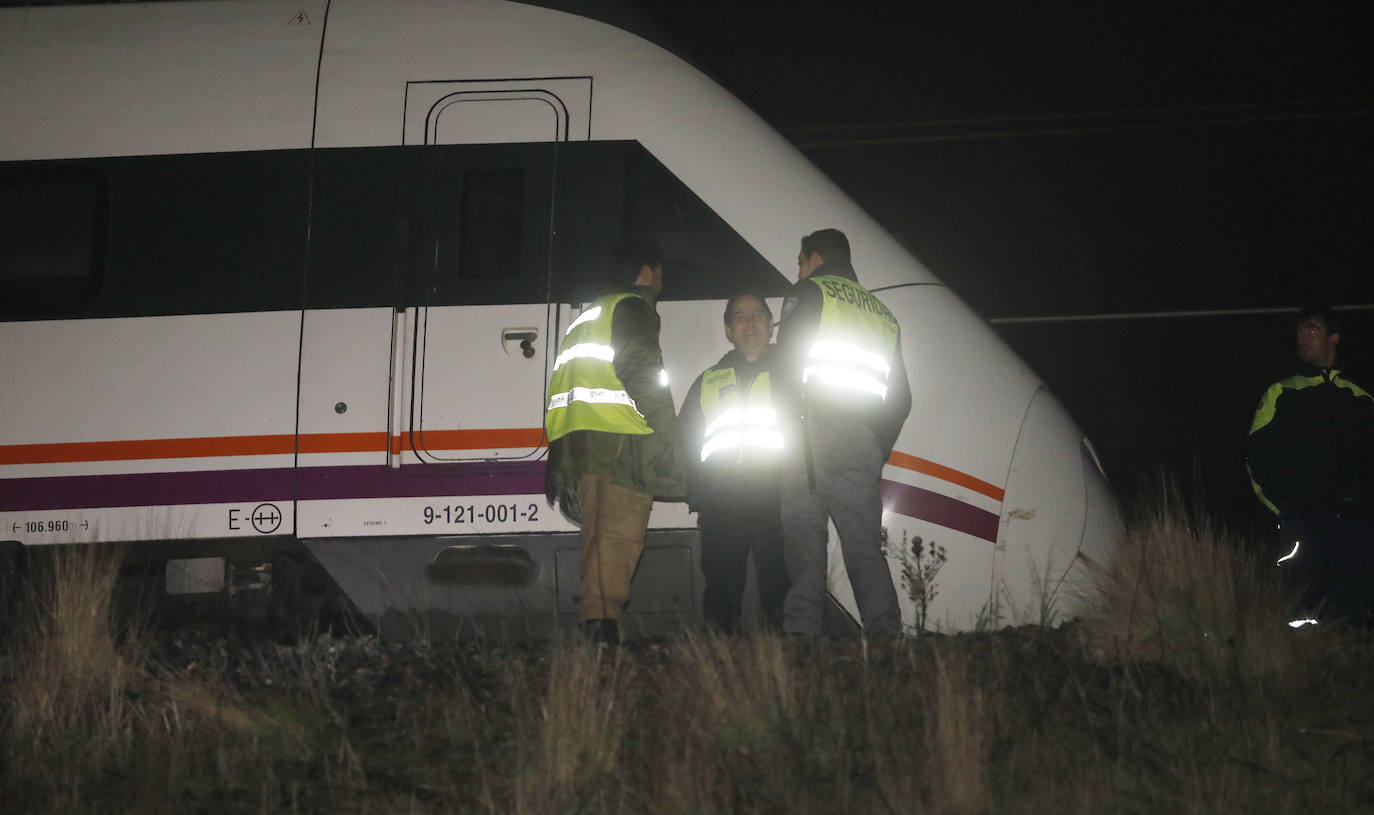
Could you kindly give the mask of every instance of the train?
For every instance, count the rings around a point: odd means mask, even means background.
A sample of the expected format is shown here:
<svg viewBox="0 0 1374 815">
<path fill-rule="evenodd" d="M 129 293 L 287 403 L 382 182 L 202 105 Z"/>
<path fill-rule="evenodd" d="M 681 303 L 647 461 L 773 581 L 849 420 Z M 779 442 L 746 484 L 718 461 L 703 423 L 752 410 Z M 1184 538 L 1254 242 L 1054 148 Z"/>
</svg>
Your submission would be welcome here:
<svg viewBox="0 0 1374 815">
<path fill-rule="evenodd" d="M 908 627 L 952 631 L 1071 619 L 1115 554 L 1122 514 L 1091 444 L 1058 401 L 985 322 L 793 146 L 630 11 L 608 4 L 425 0 L 213 0 L 0 8 L 0 550 L 12 561 L 73 548 L 112 550 L 161 595 L 209 601 L 268 596 L 292 613 L 340 602 L 390 636 L 546 637 L 577 625 L 579 531 L 544 499 L 546 389 L 562 335 L 603 283 L 606 247 L 632 235 L 663 246 L 667 284 L 659 307 L 666 370 L 678 393 L 728 348 L 719 324 L 724 299 L 744 288 L 781 299 L 792 284 L 800 235 L 831 226 L 849 235 L 859 280 L 898 317 L 914 405 L 882 477 L 884 544 Z M 656 503 L 623 625 L 629 635 L 660 635 L 700 625 L 701 587 L 695 519 L 683 503 Z M 830 586 L 837 616 L 858 619 L 841 558 L 832 552 Z"/>
</svg>

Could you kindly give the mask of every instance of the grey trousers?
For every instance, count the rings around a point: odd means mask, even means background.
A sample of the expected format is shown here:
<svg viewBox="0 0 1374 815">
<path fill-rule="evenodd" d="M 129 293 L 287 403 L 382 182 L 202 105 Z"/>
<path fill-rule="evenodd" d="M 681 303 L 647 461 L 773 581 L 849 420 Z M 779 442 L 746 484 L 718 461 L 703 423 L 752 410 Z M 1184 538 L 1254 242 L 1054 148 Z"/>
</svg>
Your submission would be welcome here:
<svg viewBox="0 0 1374 815">
<path fill-rule="evenodd" d="M 879 486 L 884 459 L 872 432 L 862 424 L 821 416 L 810 419 L 808 433 L 812 447 L 816 492 L 810 490 L 800 435 L 793 447 L 781 481 L 781 506 L 787 568 L 793 584 L 784 602 L 784 631 L 813 637 L 821 632 L 822 615 L 827 599 L 827 559 L 828 521 L 833 519 L 839 535 L 842 554 L 866 634 L 894 634 L 900 631 L 900 609 L 890 571 L 880 542 L 882 509 Z"/>
</svg>

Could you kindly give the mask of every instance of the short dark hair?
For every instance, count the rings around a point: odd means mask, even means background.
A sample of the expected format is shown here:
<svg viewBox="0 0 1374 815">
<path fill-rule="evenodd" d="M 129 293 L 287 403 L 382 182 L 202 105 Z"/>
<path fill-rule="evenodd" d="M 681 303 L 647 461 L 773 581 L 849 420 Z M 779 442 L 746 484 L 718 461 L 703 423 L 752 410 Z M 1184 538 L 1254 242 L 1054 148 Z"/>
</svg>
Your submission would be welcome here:
<svg viewBox="0 0 1374 815">
<path fill-rule="evenodd" d="M 1328 334 L 1339 334 L 1339 324 L 1333 310 L 1327 305 L 1309 305 L 1302 308 L 1295 320 L 1295 325 L 1300 326 L 1312 320 L 1320 321 L 1326 327 Z"/>
<path fill-rule="evenodd" d="M 609 283 L 621 285 L 632 285 L 638 277 L 642 268 L 646 266 L 652 269 L 660 268 L 663 263 L 663 253 L 661 247 L 654 241 L 638 238 L 630 238 L 612 247 L 611 262 L 607 275 Z"/>
<path fill-rule="evenodd" d="M 818 253 L 826 262 L 849 263 L 851 259 L 849 242 L 843 232 L 837 229 L 829 228 L 819 230 L 803 237 L 801 241 L 801 250 L 804 255 Z"/>
<path fill-rule="evenodd" d="M 731 296 L 727 301 L 723 317 L 723 321 L 726 325 L 730 324 L 732 311 L 734 306 L 740 298 L 750 296 L 758 299 L 769 316 L 771 322 L 772 313 L 765 296 L 754 290 L 740 290 Z"/>
</svg>

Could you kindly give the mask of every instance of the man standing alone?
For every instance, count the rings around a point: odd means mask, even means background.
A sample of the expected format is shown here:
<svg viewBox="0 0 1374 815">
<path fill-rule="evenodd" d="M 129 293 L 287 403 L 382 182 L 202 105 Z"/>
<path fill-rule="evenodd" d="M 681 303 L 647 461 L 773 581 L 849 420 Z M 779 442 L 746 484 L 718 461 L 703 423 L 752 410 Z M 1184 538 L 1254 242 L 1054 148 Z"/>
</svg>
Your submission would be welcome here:
<svg viewBox="0 0 1374 815">
<path fill-rule="evenodd" d="M 697 512 L 701 539 L 701 564 L 705 582 L 702 611 L 708 623 L 724 633 L 739 632 L 748 557 L 753 554 L 764 623 L 776 631 L 782 628 L 782 607 L 788 584 L 783 555 L 778 479 L 784 439 L 772 395 L 772 314 L 763 295 L 745 291 L 728 300 L 724 315 L 724 332 L 734 348 L 695 380 L 684 402 L 680 418 L 685 450 L 689 508 Z"/>
<path fill-rule="evenodd" d="M 833 519 L 839 535 L 842 554 L 866 634 L 891 636 L 900 632 L 900 611 L 888 564 L 881 548 L 881 473 L 911 407 L 911 396 L 901 351 L 900 328 L 893 314 L 857 281 L 846 236 L 836 229 L 825 229 L 803 237 L 798 258 L 798 282 L 784 307 L 777 345 L 797 432 L 781 482 L 781 503 L 788 569 L 792 582 L 784 607 L 784 630 L 791 634 L 818 636 L 826 600 L 828 521 Z"/>
<path fill-rule="evenodd" d="M 1304 308 L 1295 324 L 1295 345 L 1300 364 L 1297 374 L 1271 385 L 1264 394 L 1252 421 L 1247 447 L 1247 465 L 1256 496 L 1278 518 L 1283 548 L 1280 564 L 1289 583 L 1300 592 L 1303 620 L 1350 618 L 1369 624 L 1374 606 L 1374 398 L 1335 367 L 1340 334 L 1334 315 L 1325 307 Z"/>
<path fill-rule="evenodd" d="M 662 251 L 651 241 L 633 240 L 616 247 L 606 290 L 569 326 L 553 368 L 545 424 L 550 449 L 545 495 L 582 527 L 581 619 L 590 636 L 607 644 L 620 640 L 618 621 L 629 597 L 631 581 L 641 554 L 653 499 L 681 500 L 684 493 L 682 465 L 678 450 L 677 421 L 659 344 L 659 319 L 654 305 L 663 287 Z"/>
</svg>

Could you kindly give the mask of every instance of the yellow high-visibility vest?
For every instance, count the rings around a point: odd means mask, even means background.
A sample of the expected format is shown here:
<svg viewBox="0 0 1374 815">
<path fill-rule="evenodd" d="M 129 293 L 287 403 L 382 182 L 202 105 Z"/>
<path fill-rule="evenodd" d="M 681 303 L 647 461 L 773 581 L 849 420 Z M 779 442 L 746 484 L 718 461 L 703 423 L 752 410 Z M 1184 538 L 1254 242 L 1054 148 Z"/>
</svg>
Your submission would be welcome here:
<svg viewBox="0 0 1374 815">
<path fill-rule="evenodd" d="M 869 395 L 885 400 L 890 369 L 896 354 L 899 330 L 895 317 L 878 299 L 856 282 L 840 276 L 822 275 L 809 278 L 817 284 L 824 296 L 818 329 L 803 368 L 803 381 L 808 387 L 860 396 Z"/>
<path fill-rule="evenodd" d="M 602 296 L 571 323 L 560 346 L 551 379 L 544 426 L 550 443 L 573 431 L 592 430 L 612 433 L 647 435 L 653 432 L 615 372 L 612 340 L 612 319 L 616 306 L 627 297 L 643 297 L 636 292 L 618 292 Z"/>
<path fill-rule="evenodd" d="M 755 377 L 746 393 L 741 391 L 733 367 L 711 369 L 703 373 L 700 398 L 705 428 L 700 453 L 703 462 L 714 457 L 743 461 L 746 447 L 766 451 L 777 451 L 783 447 L 783 436 L 779 427 L 777 413 L 772 403 L 768 372 L 761 372 Z"/>
</svg>

